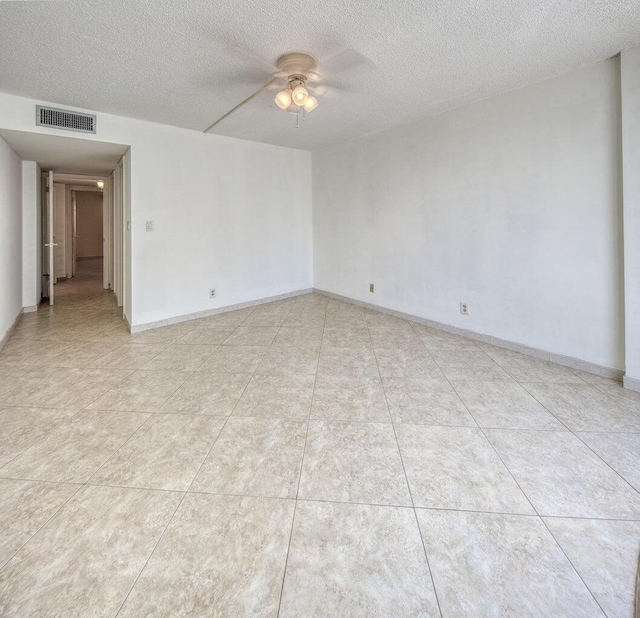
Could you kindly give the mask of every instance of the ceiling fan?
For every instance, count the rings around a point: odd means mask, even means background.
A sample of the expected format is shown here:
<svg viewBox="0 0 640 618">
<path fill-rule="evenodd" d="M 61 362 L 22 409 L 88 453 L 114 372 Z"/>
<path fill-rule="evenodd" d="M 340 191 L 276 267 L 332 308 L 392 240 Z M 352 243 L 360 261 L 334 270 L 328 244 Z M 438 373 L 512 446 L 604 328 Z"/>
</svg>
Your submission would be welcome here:
<svg viewBox="0 0 640 618">
<path fill-rule="evenodd" d="M 277 71 L 272 74 L 272 78 L 256 91 L 222 116 L 204 130 L 205 134 L 222 121 L 272 85 L 280 83 L 285 87 L 276 94 L 274 101 L 279 108 L 296 116 L 296 128 L 300 127 L 300 119 L 305 120 L 307 114 L 315 110 L 318 106 L 318 102 L 311 89 L 324 80 L 315 72 L 317 65 L 315 58 L 305 52 L 292 52 L 281 55 L 276 62 Z"/>
</svg>

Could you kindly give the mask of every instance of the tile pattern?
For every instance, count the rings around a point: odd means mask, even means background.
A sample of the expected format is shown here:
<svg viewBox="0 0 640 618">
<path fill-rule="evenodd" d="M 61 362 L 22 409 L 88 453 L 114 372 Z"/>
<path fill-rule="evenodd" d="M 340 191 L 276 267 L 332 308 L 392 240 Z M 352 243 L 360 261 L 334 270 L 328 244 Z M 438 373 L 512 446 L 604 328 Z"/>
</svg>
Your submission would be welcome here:
<svg viewBox="0 0 640 618">
<path fill-rule="evenodd" d="M 614 382 L 313 293 L 130 335 L 110 293 L 101 289 L 98 263 L 81 262 L 77 279 L 57 284 L 57 304 L 24 316 L 0 356 L 0 615 L 127 616 L 158 615 L 362 616 L 633 615 L 633 582 L 640 542 L 640 398 Z"/>
</svg>

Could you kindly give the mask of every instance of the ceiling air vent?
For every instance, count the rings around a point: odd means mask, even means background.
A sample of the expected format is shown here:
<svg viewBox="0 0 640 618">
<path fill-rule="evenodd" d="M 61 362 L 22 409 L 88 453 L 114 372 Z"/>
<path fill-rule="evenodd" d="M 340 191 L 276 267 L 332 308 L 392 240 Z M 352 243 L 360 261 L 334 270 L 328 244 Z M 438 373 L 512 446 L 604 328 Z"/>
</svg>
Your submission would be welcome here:
<svg viewBox="0 0 640 618">
<path fill-rule="evenodd" d="M 96 116 L 82 113 L 74 112 L 36 105 L 36 125 L 50 127 L 87 133 L 96 133 Z"/>
</svg>

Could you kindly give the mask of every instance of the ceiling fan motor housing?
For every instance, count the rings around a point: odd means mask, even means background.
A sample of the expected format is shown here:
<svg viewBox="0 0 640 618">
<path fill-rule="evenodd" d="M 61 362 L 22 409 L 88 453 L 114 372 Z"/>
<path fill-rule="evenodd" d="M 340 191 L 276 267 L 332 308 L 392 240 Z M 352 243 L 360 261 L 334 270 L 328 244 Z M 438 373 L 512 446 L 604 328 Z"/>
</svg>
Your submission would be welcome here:
<svg viewBox="0 0 640 618">
<path fill-rule="evenodd" d="M 317 64 L 316 60 L 310 55 L 302 52 L 291 52 L 283 55 L 279 57 L 276 64 L 279 70 L 290 79 L 306 81 L 308 73 L 312 71 L 316 68 Z"/>
</svg>

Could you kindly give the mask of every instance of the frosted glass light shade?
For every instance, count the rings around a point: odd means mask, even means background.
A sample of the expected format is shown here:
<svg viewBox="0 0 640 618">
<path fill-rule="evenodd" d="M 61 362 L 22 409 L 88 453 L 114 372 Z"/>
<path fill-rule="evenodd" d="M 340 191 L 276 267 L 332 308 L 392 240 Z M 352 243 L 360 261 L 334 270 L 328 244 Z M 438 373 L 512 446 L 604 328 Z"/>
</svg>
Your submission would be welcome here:
<svg viewBox="0 0 640 618">
<path fill-rule="evenodd" d="M 294 103 L 300 106 L 304 106 L 309 96 L 307 90 L 302 86 L 298 86 L 293 90 L 292 97 Z"/>
<path fill-rule="evenodd" d="M 318 103 L 317 99 L 313 96 L 309 96 L 303 106 L 306 112 L 309 113 L 316 109 L 318 107 Z"/>
<path fill-rule="evenodd" d="M 275 102 L 281 109 L 286 110 L 290 106 L 292 101 L 291 92 L 288 90 L 283 90 L 278 93 L 275 98 Z"/>
</svg>

